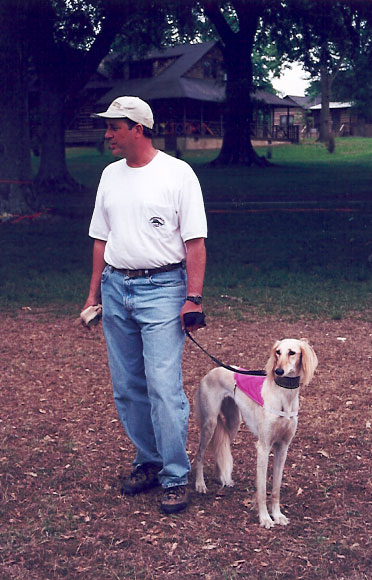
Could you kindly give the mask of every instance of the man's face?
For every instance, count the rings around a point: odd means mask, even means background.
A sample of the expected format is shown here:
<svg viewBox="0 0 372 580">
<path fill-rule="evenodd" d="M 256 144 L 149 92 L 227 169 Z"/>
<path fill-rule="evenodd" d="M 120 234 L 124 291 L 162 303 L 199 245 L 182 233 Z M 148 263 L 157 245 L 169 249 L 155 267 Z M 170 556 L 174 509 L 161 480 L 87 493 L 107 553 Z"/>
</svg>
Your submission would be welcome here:
<svg viewBox="0 0 372 580">
<path fill-rule="evenodd" d="M 130 130 L 124 119 L 110 119 L 106 121 L 107 127 L 105 135 L 105 139 L 109 142 L 109 147 L 113 154 L 114 155 L 119 157 L 126 158 L 132 147 L 134 140 L 135 131 Z"/>
</svg>

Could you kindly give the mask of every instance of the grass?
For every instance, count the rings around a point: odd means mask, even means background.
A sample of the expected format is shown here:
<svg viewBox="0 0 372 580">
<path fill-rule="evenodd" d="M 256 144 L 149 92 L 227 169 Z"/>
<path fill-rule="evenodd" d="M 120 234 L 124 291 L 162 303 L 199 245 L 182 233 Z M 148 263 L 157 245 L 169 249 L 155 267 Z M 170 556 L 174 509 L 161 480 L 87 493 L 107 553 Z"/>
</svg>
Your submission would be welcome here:
<svg viewBox="0 0 372 580">
<path fill-rule="evenodd" d="M 237 306 L 242 305 L 246 308 L 259 308 L 263 312 L 297 317 L 300 313 L 312 316 L 328 316 L 341 319 L 347 312 L 367 310 L 371 308 L 372 273 L 368 255 L 372 248 L 371 237 L 372 214 L 289 213 L 268 212 L 264 214 L 232 215 L 214 215 L 209 218 L 211 237 L 208 246 L 210 259 L 209 264 L 207 294 L 217 297 L 224 295 Z M 218 235 L 224 230 L 235 235 Z"/>
<path fill-rule="evenodd" d="M 369 316 L 372 304 L 372 266 L 368 259 L 372 252 L 372 214 L 367 206 L 352 206 L 348 212 L 322 211 L 292 212 L 273 210 L 263 212 L 209 213 L 208 263 L 205 292 L 210 308 L 217 311 L 222 299 L 235 313 L 252 309 L 284 316 L 328 316 L 337 319 L 357 311 Z M 103 155 L 93 149 L 76 149 L 68 150 L 68 164 L 72 175 L 88 187 L 88 193 L 60 201 L 56 204 L 64 215 L 50 219 L 22 222 L 18 224 L 4 223 L 0 226 L 0 246 L 3 257 L 0 272 L 2 283 L 0 294 L 2 309 L 13 310 L 22 307 L 47 306 L 75 310 L 84 302 L 90 274 L 92 244 L 86 234 L 101 170 L 113 159 L 108 152 Z M 201 181 L 207 201 L 234 200 L 286 199 L 296 202 L 318 200 L 319 207 L 332 198 L 338 199 L 342 206 L 345 201 L 370 198 L 372 170 L 372 139 L 344 139 L 337 142 L 335 154 L 330 155 L 323 145 L 315 144 L 273 147 L 273 161 L 277 165 L 268 169 L 248 168 L 212 168 L 203 164 L 214 157 L 216 152 L 188 153 L 185 157 L 194 167 Z"/>
<path fill-rule="evenodd" d="M 206 165 L 216 157 L 217 151 L 191 151 L 184 153 L 183 158 L 195 168 L 202 185 L 204 195 L 207 200 L 230 199 L 243 200 L 250 197 L 263 198 L 269 195 L 279 198 L 284 196 L 293 199 L 325 199 L 331 194 L 340 197 L 364 196 L 371 194 L 372 152 L 372 139 L 362 138 L 336 139 L 336 150 L 330 155 L 324 145 L 312 142 L 296 145 L 281 145 L 272 147 L 272 167 L 266 170 L 254 167 L 211 168 Z M 104 167 L 113 160 L 112 154 L 106 150 L 103 155 L 94 149 L 84 148 L 70 148 L 68 152 L 68 163 L 71 174 L 89 188 L 95 190 L 98 184 L 100 175 Z M 261 156 L 266 155 L 268 147 L 260 147 L 256 149 Z"/>
<path fill-rule="evenodd" d="M 198 172 L 206 199 L 216 200 L 228 198 L 244 201 L 247 197 L 264 198 L 268 197 L 283 198 L 289 197 L 293 200 L 325 200 L 331 195 L 342 199 L 371 196 L 372 150 L 372 139 L 354 138 L 356 139 L 338 139 L 335 152 L 331 155 L 323 145 L 318 143 L 310 143 L 295 145 L 281 145 L 272 147 L 272 167 L 266 171 L 259 168 L 228 168 L 229 179 L 225 180 L 226 169 L 216 167 L 211 173 L 210 169 L 200 168 Z M 257 149 L 261 156 L 267 154 L 267 147 Z"/>
</svg>

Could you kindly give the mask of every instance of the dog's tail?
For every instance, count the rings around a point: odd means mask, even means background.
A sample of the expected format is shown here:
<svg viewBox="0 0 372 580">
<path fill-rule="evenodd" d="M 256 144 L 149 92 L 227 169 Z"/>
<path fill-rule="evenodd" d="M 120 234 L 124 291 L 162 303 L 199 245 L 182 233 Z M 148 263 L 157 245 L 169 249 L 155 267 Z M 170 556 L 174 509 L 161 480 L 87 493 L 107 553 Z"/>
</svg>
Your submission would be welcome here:
<svg viewBox="0 0 372 580">
<path fill-rule="evenodd" d="M 220 413 L 217 419 L 217 425 L 212 438 L 210 445 L 215 457 L 220 479 L 223 486 L 232 486 L 233 484 L 231 477 L 233 466 L 233 460 L 230 445 L 232 441 L 235 437 L 240 425 L 241 419 L 240 413 L 238 408 L 234 401 L 231 397 L 227 397 L 222 401 Z"/>
</svg>

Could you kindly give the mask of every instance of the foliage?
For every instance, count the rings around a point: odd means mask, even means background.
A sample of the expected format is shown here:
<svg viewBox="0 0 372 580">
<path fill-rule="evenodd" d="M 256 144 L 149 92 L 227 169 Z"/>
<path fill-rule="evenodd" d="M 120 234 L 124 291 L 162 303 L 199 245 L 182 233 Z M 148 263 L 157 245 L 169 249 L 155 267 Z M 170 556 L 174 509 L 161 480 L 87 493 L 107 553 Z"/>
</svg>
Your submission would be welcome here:
<svg viewBox="0 0 372 580">
<path fill-rule="evenodd" d="M 326 0 L 288 0 L 288 6 L 290 17 L 292 21 L 292 37 L 295 44 L 295 49 L 298 53 L 298 60 L 302 61 L 305 69 L 311 73 L 312 77 L 320 81 L 320 89 L 322 104 L 320 115 L 319 140 L 329 143 L 332 131 L 329 105 L 331 98 L 332 85 L 347 55 L 351 53 L 353 42 L 350 26 L 352 15 L 352 10 L 347 2 L 338 1 L 330 2 Z"/>
<path fill-rule="evenodd" d="M 281 51 L 291 59 L 295 58 L 302 61 L 305 69 L 311 74 L 312 80 L 308 91 L 309 95 L 316 96 L 325 91 L 322 85 L 322 71 L 328 75 L 330 99 L 338 101 L 351 101 L 355 103 L 355 111 L 369 123 L 371 116 L 372 105 L 371 96 L 370 65 L 372 53 L 372 0 L 348 0 L 344 1 L 312 0 L 288 0 L 288 6 L 294 26 L 287 43 L 281 41 Z M 280 30 L 277 30 L 276 35 L 280 35 Z"/>
<path fill-rule="evenodd" d="M 176 1 L 164 3 L 154 3 L 154 7 L 150 6 L 143 6 L 129 17 L 112 45 L 110 53 L 111 58 L 106 65 L 108 71 L 114 70 L 124 58 L 137 58 L 146 56 L 152 48 L 159 48 L 192 42 L 205 42 L 218 39 L 219 35 L 212 21 L 206 18 L 203 2 L 189 0 L 181 4 Z M 253 69 L 253 84 L 255 88 L 274 91 L 270 78 L 270 74 L 279 75 L 283 65 L 275 43 L 271 42 L 268 27 L 261 20 L 252 53 Z M 223 2 L 221 7 L 224 17 L 233 31 L 237 32 L 239 28 L 239 20 L 236 12 L 230 2 Z"/>
<path fill-rule="evenodd" d="M 372 3 L 366 1 L 363 5 L 358 7 L 353 16 L 351 24 L 351 28 L 353 33 L 353 49 L 346 59 L 344 65 L 334 83 L 332 91 L 335 100 L 346 101 L 350 101 L 354 103 L 354 109 L 358 116 L 368 122 L 372 122 L 372 84 L 370 70 L 370 66 L 372 55 L 372 19 L 371 15 Z"/>
<path fill-rule="evenodd" d="M 110 67 L 114 66 L 125 58 L 145 57 L 153 47 L 159 49 L 163 47 L 171 46 L 185 42 L 191 42 L 197 39 L 208 40 L 213 36 L 211 29 L 195 14 L 196 7 L 188 2 L 184 3 L 172 2 L 166 3 L 149 2 L 141 6 L 129 16 L 112 44 L 110 52 L 111 60 Z"/>
<path fill-rule="evenodd" d="M 302 55 L 304 60 L 318 57 L 323 38 L 327 47 L 329 58 L 344 54 L 343 61 L 353 63 L 353 72 L 348 81 L 358 108 L 367 120 L 371 94 L 367 67 L 370 57 L 370 0 L 360 3 L 355 0 L 332 2 L 329 6 L 325 0 L 285 0 L 245 0 L 221 1 L 193 0 L 162 2 L 151 0 L 138 0 L 134 6 L 130 1 L 106 0 L 71 0 L 67 3 L 63 0 L 16 0 L 17 10 L 11 11 L 16 33 L 22 20 L 22 50 L 6 48 L 6 41 L 12 33 L 11 26 L 4 29 L 7 19 L 1 18 L 4 42 L 4 53 L 21 54 L 32 60 L 32 82 L 40 97 L 40 114 L 33 117 L 33 137 L 41 146 L 40 170 L 36 180 L 38 186 L 47 191 L 59 190 L 63 195 L 76 185 L 69 177 L 65 161 L 64 140 L 64 128 L 86 98 L 83 88 L 95 72 L 99 63 L 108 52 L 116 34 L 120 37 L 120 50 L 143 52 L 153 46 L 161 46 L 181 40 L 193 41 L 218 37 L 223 47 L 228 75 L 227 92 L 227 130 L 219 162 L 234 163 L 267 165 L 267 160 L 256 155 L 250 140 L 250 125 L 252 109 L 250 94 L 254 88 L 272 89 L 267 79 L 270 72 L 276 74 L 286 57 L 293 59 Z M 3 115 L 2 127 L 6 143 L 15 150 L 17 168 L 28 167 L 27 125 L 24 119 L 22 143 L 26 153 L 18 147 L 19 137 L 7 129 L 5 118 L 9 115 Z M 4 92 L 5 102 L 9 101 L 11 110 L 25 112 L 26 106 L 15 103 L 22 90 Z M 12 68 L 15 79 L 26 79 L 18 58 L 13 60 Z M 5 57 L 2 62 L 3 76 L 9 72 L 9 58 Z M 15 205 L 13 192 L 7 191 L 6 203 Z M 28 180 L 12 171 L 17 181 Z M 2 4 L 11 7 L 13 3 L 8 0 Z M 3 167 L 11 166 L 6 160 Z"/>
<path fill-rule="evenodd" d="M 62 45 L 62 44 L 81 51 L 88 51 L 95 39 L 95 37 L 102 25 L 102 20 L 105 16 L 101 6 L 102 2 L 95 0 L 81 2 L 77 0 L 71 0 L 67 2 L 64 0 L 52 0 L 51 4 L 54 10 L 55 18 L 53 23 L 54 33 L 54 37 L 57 44 Z"/>
</svg>

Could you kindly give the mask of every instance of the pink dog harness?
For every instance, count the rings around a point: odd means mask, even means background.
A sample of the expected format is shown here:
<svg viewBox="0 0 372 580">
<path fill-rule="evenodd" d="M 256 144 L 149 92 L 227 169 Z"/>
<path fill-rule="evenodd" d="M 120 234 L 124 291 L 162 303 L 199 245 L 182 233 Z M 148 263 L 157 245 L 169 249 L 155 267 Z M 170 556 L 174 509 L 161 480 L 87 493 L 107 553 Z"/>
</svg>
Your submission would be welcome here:
<svg viewBox="0 0 372 580">
<path fill-rule="evenodd" d="M 245 375 L 234 373 L 234 378 L 236 386 L 246 394 L 250 398 L 263 408 L 264 402 L 261 393 L 263 383 L 266 377 L 265 376 Z"/>
<path fill-rule="evenodd" d="M 289 412 L 275 410 L 265 405 L 261 393 L 263 384 L 266 378 L 265 376 L 247 375 L 242 375 L 238 373 L 234 373 L 235 385 L 242 391 L 252 400 L 258 404 L 259 406 L 263 407 L 268 411 L 280 417 L 284 417 L 288 419 L 299 416 L 297 411 Z"/>
</svg>

